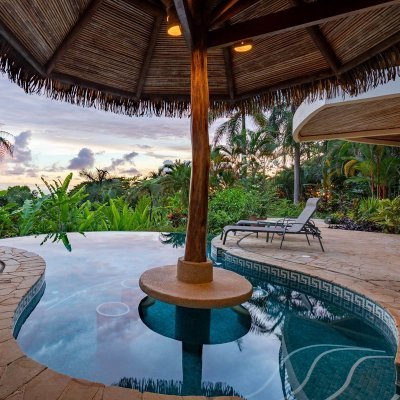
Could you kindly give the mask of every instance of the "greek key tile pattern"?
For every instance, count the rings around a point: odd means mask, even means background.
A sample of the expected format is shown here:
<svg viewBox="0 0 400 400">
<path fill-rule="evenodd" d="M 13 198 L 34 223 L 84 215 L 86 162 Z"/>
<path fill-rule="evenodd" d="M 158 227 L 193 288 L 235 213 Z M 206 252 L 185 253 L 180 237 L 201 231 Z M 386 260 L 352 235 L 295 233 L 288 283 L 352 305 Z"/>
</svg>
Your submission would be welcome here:
<svg viewBox="0 0 400 400">
<path fill-rule="evenodd" d="M 361 318 L 366 322 L 379 330 L 389 341 L 397 349 L 398 341 L 398 335 L 395 321 L 387 311 L 371 299 L 337 284 L 330 282 L 302 273 L 266 264 L 261 262 L 253 261 L 232 255 L 219 248 L 214 250 L 214 254 L 218 254 L 218 260 L 223 262 L 224 268 L 233 270 L 247 277 L 261 280 L 288 287 L 292 289 L 309 295 L 337 306 Z"/>
</svg>

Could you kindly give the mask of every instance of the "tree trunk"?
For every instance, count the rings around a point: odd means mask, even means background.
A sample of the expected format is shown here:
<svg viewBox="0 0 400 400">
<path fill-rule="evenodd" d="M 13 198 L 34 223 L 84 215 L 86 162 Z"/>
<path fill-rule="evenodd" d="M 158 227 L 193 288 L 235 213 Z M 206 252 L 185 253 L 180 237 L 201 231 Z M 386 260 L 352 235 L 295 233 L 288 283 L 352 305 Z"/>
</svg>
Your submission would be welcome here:
<svg viewBox="0 0 400 400">
<path fill-rule="evenodd" d="M 191 130 L 192 152 L 192 167 L 190 188 L 189 209 L 189 213 L 187 229 L 187 236 L 184 260 L 192 262 L 206 262 L 206 248 L 207 226 L 209 174 L 210 166 L 210 150 L 208 130 L 208 119 L 209 97 L 207 62 L 206 30 L 200 27 L 197 31 L 198 34 L 194 40 L 191 57 Z"/>
<path fill-rule="evenodd" d="M 295 141 L 294 148 L 294 196 L 293 200 L 295 205 L 299 205 L 300 195 L 300 144 L 296 142 Z"/>
</svg>

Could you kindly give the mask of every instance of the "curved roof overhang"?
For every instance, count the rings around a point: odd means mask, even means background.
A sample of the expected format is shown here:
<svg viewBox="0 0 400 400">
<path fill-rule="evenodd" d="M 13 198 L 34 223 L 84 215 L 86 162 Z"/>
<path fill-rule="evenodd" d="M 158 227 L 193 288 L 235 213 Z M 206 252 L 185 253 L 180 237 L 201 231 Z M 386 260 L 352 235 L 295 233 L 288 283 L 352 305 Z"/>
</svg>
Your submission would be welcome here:
<svg viewBox="0 0 400 400">
<path fill-rule="evenodd" d="M 331 98 L 320 99 L 313 102 L 303 102 L 297 110 L 294 116 L 293 127 L 293 135 L 296 142 L 304 142 L 339 139 L 365 143 L 393 146 L 400 146 L 400 80 L 386 83 L 357 96 L 351 96 L 344 94 Z"/>
</svg>

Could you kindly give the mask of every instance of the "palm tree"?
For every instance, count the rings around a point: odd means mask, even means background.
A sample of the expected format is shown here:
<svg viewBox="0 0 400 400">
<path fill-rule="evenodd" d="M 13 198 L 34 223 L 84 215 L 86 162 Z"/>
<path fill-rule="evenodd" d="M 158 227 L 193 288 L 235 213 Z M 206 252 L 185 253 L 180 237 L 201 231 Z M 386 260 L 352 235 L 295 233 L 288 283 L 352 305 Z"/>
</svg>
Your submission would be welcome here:
<svg viewBox="0 0 400 400">
<path fill-rule="evenodd" d="M 162 181 L 162 176 L 152 173 L 152 175 L 141 180 L 134 182 L 127 192 L 126 197 L 127 201 L 131 204 L 135 203 L 139 200 L 142 195 L 147 195 L 150 199 L 149 219 L 153 221 L 153 211 L 157 206 L 164 190 L 164 187 Z"/>
<path fill-rule="evenodd" d="M 0 162 L 7 155 L 13 156 L 14 146 L 14 136 L 9 133 L 4 131 L 0 131 Z"/>
<path fill-rule="evenodd" d="M 227 146 L 232 147 L 238 147 L 238 150 L 242 149 L 242 151 L 248 146 L 243 146 L 247 141 L 247 134 L 248 132 L 246 122 L 246 118 L 249 119 L 257 130 L 265 129 L 267 122 L 265 115 L 260 111 L 247 115 L 242 111 L 234 112 L 229 119 L 221 124 L 215 131 L 213 142 L 214 146 L 216 146 L 221 143 L 225 137 Z M 244 167 L 247 163 L 247 153 L 242 152 L 239 157 L 240 162 Z M 209 118 L 210 125 L 217 119 L 212 113 Z M 244 173 L 246 177 L 246 170 L 243 170 Z"/>
<path fill-rule="evenodd" d="M 370 188 L 372 196 L 380 199 L 387 198 L 389 189 L 392 184 L 398 180 L 399 174 L 400 160 L 395 157 L 390 157 L 385 147 L 373 145 L 360 144 L 355 158 L 347 163 L 346 162 L 345 169 L 347 173 L 346 176 L 353 176 L 347 180 L 349 181 L 358 182 L 367 182 Z"/>
<path fill-rule="evenodd" d="M 272 109 L 268 119 L 268 129 L 277 141 L 281 149 L 281 156 L 283 160 L 283 165 L 286 166 L 287 154 L 293 160 L 294 182 L 293 200 L 296 205 L 299 203 L 300 195 L 300 171 L 301 151 L 300 144 L 294 141 L 293 136 L 293 117 L 296 110 L 294 105 L 290 106 L 277 106 Z"/>
<path fill-rule="evenodd" d="M 232 114 L 230 118 L 219 126 L 217 128 L 215 132 L 213 141 L 214 147 L 221 143 L 222 139 L 225 138 L 227 143 L 231 144 L 233 139 L 234 140 L 241 136 L 246 136 L 246 116 L 243 112 L 239 111 L 233 114 Z M 264 129 L 267 125 L 268 121 L 265 115 L 261 112 L 254 112 L 254 113 L 247 116 L 247 117 L 258 130 Z M 216 116 L 210 113 L 209 120 L 210 125 L 217 120 Z"/>
<path fill-rule="evenodd" d="M 225 188 L 234 184 L 236 179 L 231 158 L 229 156 L 223 147 L 223 146 L 212 147 L 210 155 L 211 160 L 210 169 L 210 184 L 211 192 L 219 187 Z"/>
<path fill-rule="evenodd" d="M 187 210 L 189 203 L 190 184 L 191 170 L 191 163 L 187 161 L 176 160 L 173 164 L 168 165 L 168 169 L 165 173 L 165 175 L 161 178 L 161 182 L 165 189 L 171 193 L 179 193 L 181 200 L 183 208 Z"/>
<path fill-rule="evenodd" d="M 383 146 L 360 143 L 336 141 L 327 145 L 328 152 L 325 159 L 325 164 L 330 175 L 334 174 L 338 176 L 344 175 L 347 179 L 347 182 L 360 183 L 364 183 L 368 185 L 371 196 L 381 199 L 388 197 L 391 188 L 398 183 L 400 175 L 400 161 L 396 154 L 392 154 L 391 149 Z"/>
<path fill-rule="evenodd" d="M 86 169 L 82 169 L 79 173 L 79 176 L 86 179 L 86 182 L 90 182 L 95 183 L 101 186 L 104 180 L 106 180 L 110 173 L 106 170 L 96 168 L 95 167 L 96 171 L 90 171 Z"/>
</svg>

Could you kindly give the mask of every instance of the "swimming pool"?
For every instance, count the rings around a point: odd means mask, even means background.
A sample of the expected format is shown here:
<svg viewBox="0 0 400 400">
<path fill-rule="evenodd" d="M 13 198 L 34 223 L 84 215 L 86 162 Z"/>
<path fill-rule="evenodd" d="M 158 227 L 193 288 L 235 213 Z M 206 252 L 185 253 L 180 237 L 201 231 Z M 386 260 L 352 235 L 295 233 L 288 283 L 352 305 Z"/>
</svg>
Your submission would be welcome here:
<svg viewBox="0 0 400 400">
<path fill-rule="evenodd" d="M 253 299 L 244 306 L 251 318 L 247 327 L 246 311 L 228 309 L 212 311 L 210 315 L 203 316 L 195 315 L 187 326 L 188 334 L 171 329 L 167 322 L 176 322 L 181 311 L 171 306 L 148 299 L 138 286 L 138 280 L 142 272 L 155 266 L 173 264 L 183 253 L 183 237 L 178 235 L 161 236 L 155 233 L 100 232 L 87 234 L 86 238 L 78 234 L 69 235 L 73 250 L 69 254 L 61 245 L 51 244 L 40 245 L 40 238 L 31 237 L 0 240 L 0 244 L 23 248 L 38 253 L 46 260 L 46 288 L 38 304 L 20 329 L 17 340 L 24 351 L 33 359 L 59 372 L 85 379 L 168 394 L 187 394 L 188 389 L 210 396 L 224 395 L 238 395 L 254 400 L 313 399 L 392 399 L 395 390 L 394 345 L 369 323 L 333 303 L 265 278 L 260 274 L 256 276 L 248 275 L 254 287 Z M 209 320 L 215 336 L 193 342 L 193 320 Z M 218 266 L 235 270 L 235 263 L 217 260 Z M 187 313 L 181 320 L 190 321 Z M 238 268 L 244 275 L 246 269 Z"/>
</svg>

